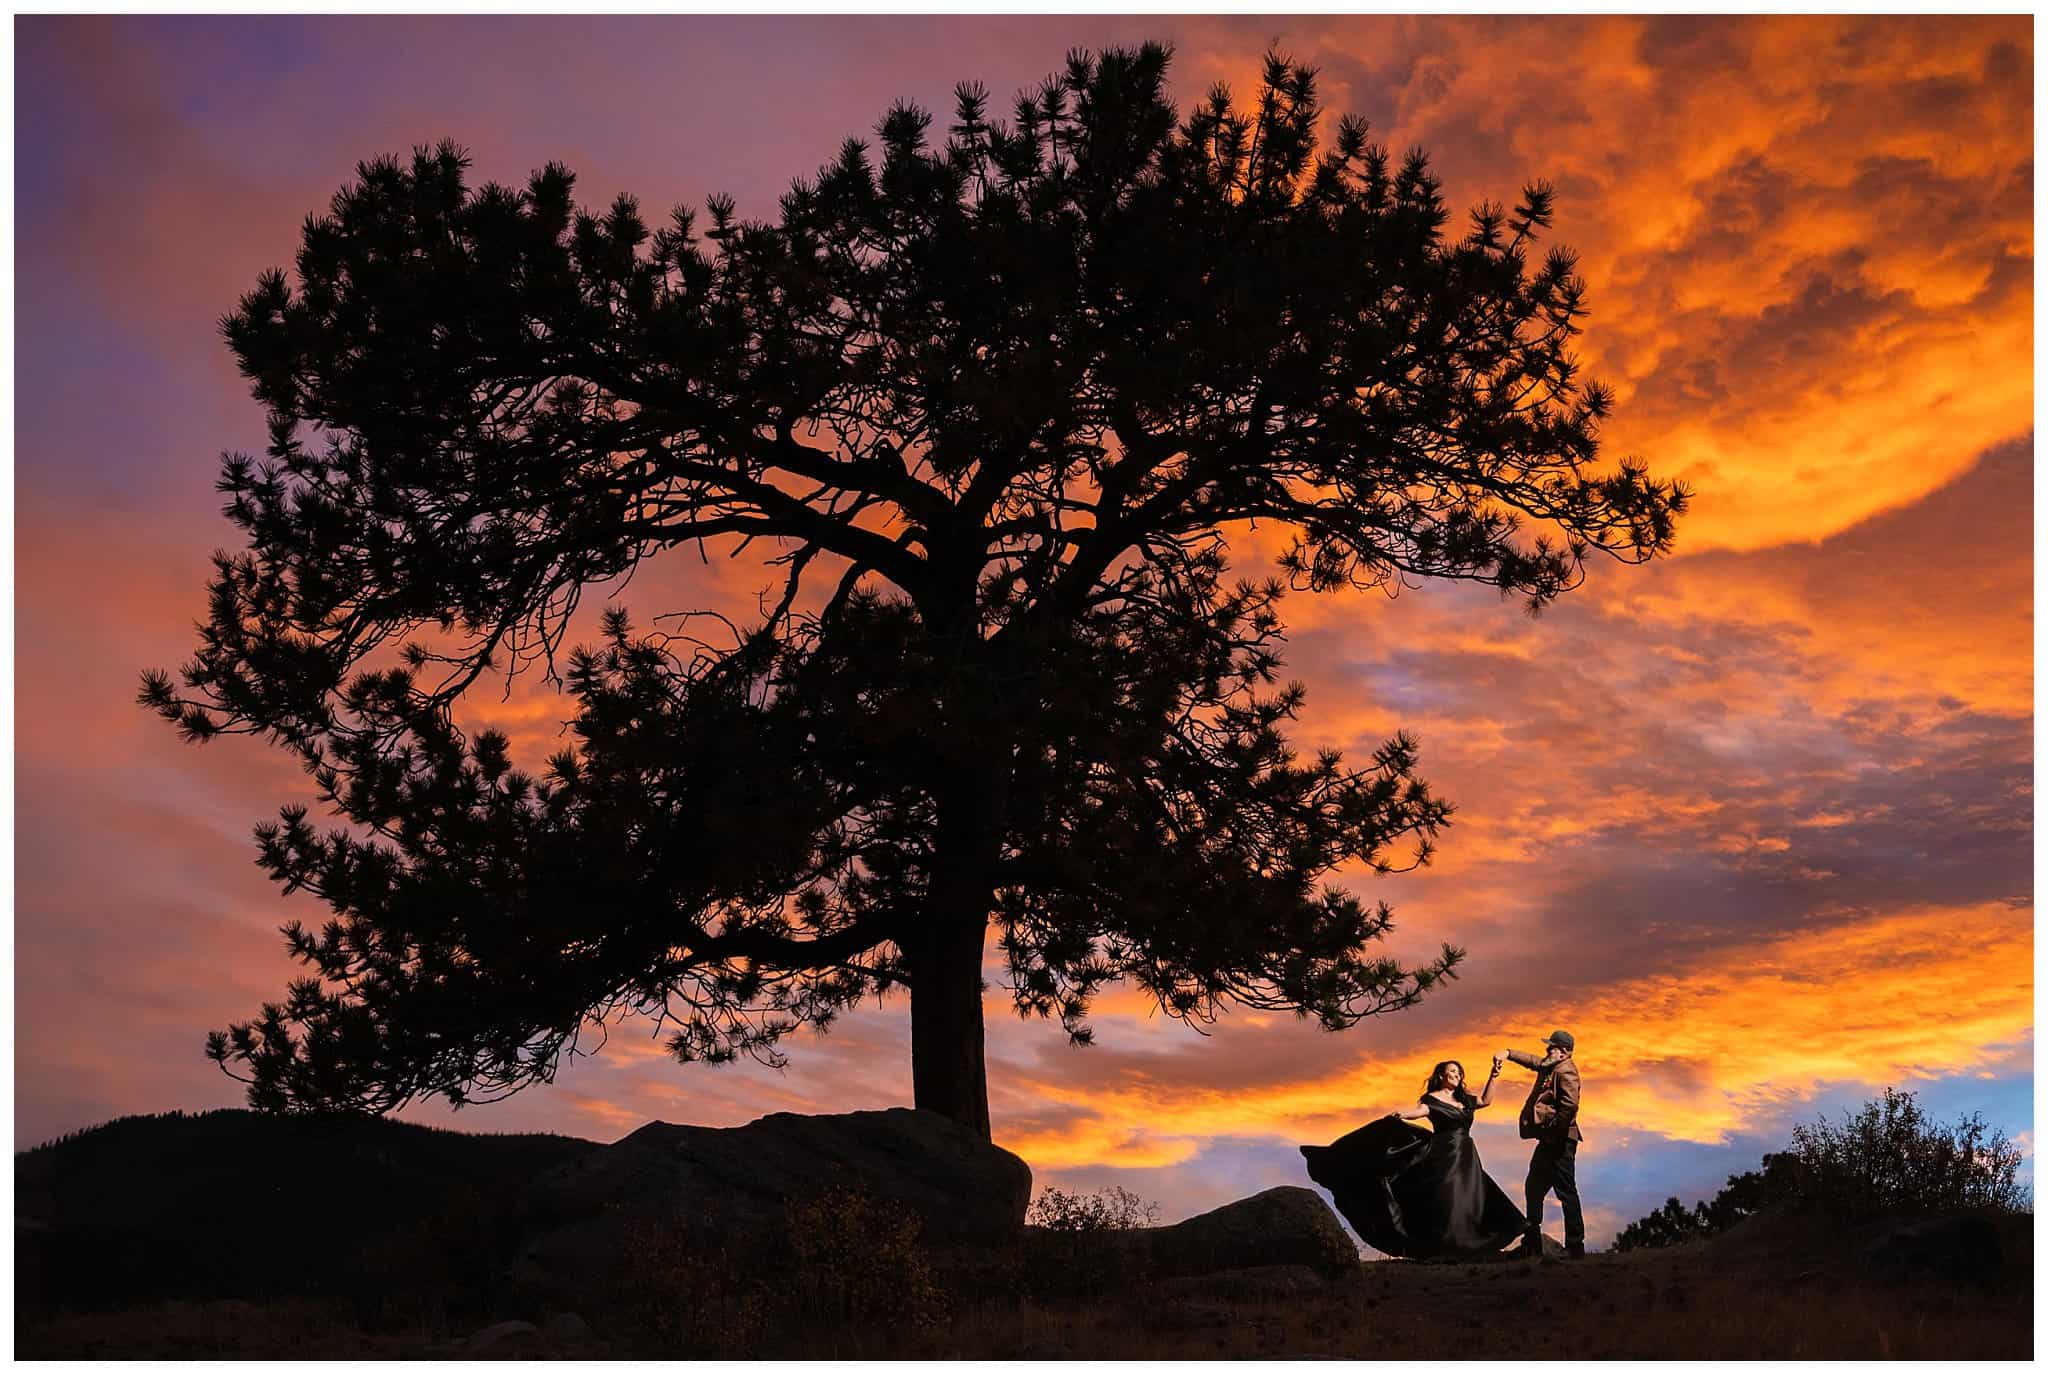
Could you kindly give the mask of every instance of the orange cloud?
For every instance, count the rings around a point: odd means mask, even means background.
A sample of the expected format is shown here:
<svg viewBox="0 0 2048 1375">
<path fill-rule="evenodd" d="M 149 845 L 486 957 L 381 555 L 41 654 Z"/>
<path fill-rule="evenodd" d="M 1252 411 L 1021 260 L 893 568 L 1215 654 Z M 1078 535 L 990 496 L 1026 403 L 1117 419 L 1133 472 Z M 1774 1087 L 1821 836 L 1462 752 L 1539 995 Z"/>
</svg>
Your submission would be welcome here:
<svg viewBox="0 0 2048 1375">
<path fill-rule="evenodd" d="M 295 52 L 288 72 L 236 52 L 243 21 L 25 21 L 24 106 L 47 131 L 22 209 L 24 363 L 18 474 L 18 1119 L 28 1140 L 121 1111 L 234 1100 L 237 1091 L 197 1056 L 197 1036 L 279 994 L 292 973 L 273 926 L 318 905 L 279 896 L 253 864 L 247 828 L 312 790 L 287 754 L 254 740 L 192 748 L 132 703 L 138 670 L 189 655 L 212 547 L 236 535 L 218 516 L 211 453 L 263 439 L 213 322 L 266 266 L 290 261 L 300 223 L 364 157 L 449 133 L 476 149 L 479 174 L 514 181 L 551 156 L 576 165 L 588 204 L 631 190 L 653 207 L 731 189 L 751 215 L 906 93 L 943 110 L 953 80 L 982 76 L 1001 106 L 1075 46 L 1169 37 L 1183 110 L 1218 79 L 1249 95 L 1266 42 L 1322 67 L 1326 108 L 1366 115 L 1390 147 L 1429 149 L 1454 212 L 1543 176 L 1560 190 L 1554 241 L 1578 248 L 1588 285 L 1587 370 L 1621 390 L 1606 446 L 1699 486 L 1677 557 L 1642 570 L 1605 566 L 1539 621 L 1470 588 L 1291 599 L 1291 664 L 1311 692 L 1296 743 L 1366 749 L 1403 727 L 1421 735 L 1423 774 L 1460 809 L 1431 870 L 1358 888 L 1396 903 L 1398 958 L 1449 938 L 1473 949 L 1467 976 L 1432 1003 L 1335 1038 L 1283 1018 L 1229 1017 L 1202 1042 L 1124 989 L 1102 999 L 1093 1052 L 990 999 L 991 1090 L 999 1134 L 1042 1169 L 1185 1162 L 1218 1134 L 1316 1139 L 1405 1097 L 1440 1047 L 1541 1034 L 1559 1014 L 1528 995 L 1534 979 L 1575 1010 L 1600 1130 L 1711 1141 L 1829 1081 L 2023 1072 L 2001 1048 L 2031 1034 L 2032 452 L 2032 378 L 2032 33 L 2028 18 L 1054 17 L 977 20 L 797 19 L 635 21 L 299 20 L 264 29 Z M 650 1117 L 730 1124 L 772 1109 L 833 1110 L 908 1101 L 908 1045 L 901 1000 L 792 1041 L 790 1070 L 680 1068 L 631 1031 L 547 1088 L 458 1121 L 611 1135 Z M 630 606 L 637 626 L 694 606 L 750 617 L 764 570 L 711 548 L 658 558 L 624 588 L 592 589 L 567 643 L 590 643 L 606 599 Z M 478 683 L 458 719 L 506 730 L 521 768 L 540 768 L 574 703 L 537 677 Z M 117 1038 L 94 1018 L 110 1001 L 134 1007 Z M 1238 549 L 1247 573 L 1272 549 L 1265 529 Z M 789 74 L 783 85 L 734 79 L 760 62 Z M 745 138 L 675 138 L 738 120 Z M 450 83 L 450 70 L 516 75 Z"/>
<path fill-rule="evenodd" d="M 1184 98 L 1217 73 L 1249 75 L 1243 48 L 1271 28 L 1294 57 L 1322 65 L 1326 108 L 1368 115 L 1390 147 L 1429 149 L 1456 211 L 1483 197 L 1511 199 L 1525 181 L 1545 177 L 1560 189 L 1554 240 L 1579 251 L 1592 311 L 1584 341 L 1590 372 L 1618 385 L 1620 404 L 1608 436 L 1609 453 L 1641 452 L 1659 472 L 1692 480 L 1700 497 L 1679 535 L 1683 550 L 1752 549 L 1822 537 L 1918 499 L 1963 472 L 1983 449 L 2028 433 L 2032 422 L 2032 39 L 2025 18 L 1670 18 L 1300 19 L 1279 23 L 1183 20 Z"/>
<path fill-rule="evenodd" d="M 1672 1140 L 1719 1143 L 1767 1109 L 1804 1101 L 1826 1084 L 1880 1085 L 1976 1071 L 2001 1048 L 2030 1043 L 2033 1009 L 2031 908 L 1986 904 L 1890 914 L 1719 949 L 1697 965 L 1625 980 L 1574 999 L 1567 1015 L 1551 1003 L 1494 1008 L 1425 1047 L 1406 1036 L 1323 1077 L 1293 1078 L 1275 1054 L 1271 1082 L 1218 1090 L 1194 1082 L 1139 1079 L 1080 1088 L 1057 1078 L 1034 1082 L 1035 1094 L 1071 1114 L 1054 1125 L 998 1132 L 1002 1143 L 1048 1170 L 1095 1163 L 1145 1168 L 1192 1158 L 1213 1137 L 1266 1135 L 1301 1141 L 1328 1138 L 1407 1101 L 1436 1059 L 1474 1045 L 1524 1047 L 1561 1017 L 1577 1035 L 1587 1088 L 1585 1125 L 1593 1133 L 1647 1132 Z M 1525 1077 L 1503 1081 L 1495 1097 L 1511 1109 Z M 1398 1022 L 1378 1028 L 1382 1038 L 1403 1035 Z"/>
</svg>

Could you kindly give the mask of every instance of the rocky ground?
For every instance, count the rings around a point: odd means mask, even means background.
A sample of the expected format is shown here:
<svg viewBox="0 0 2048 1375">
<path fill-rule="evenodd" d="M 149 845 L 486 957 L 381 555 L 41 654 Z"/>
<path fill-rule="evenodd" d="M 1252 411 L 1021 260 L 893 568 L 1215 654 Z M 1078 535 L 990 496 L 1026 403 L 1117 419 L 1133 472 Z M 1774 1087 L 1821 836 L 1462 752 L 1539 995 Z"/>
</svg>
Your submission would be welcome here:
<svg viewBox="0 0 2048 1375">
<path fill-rule="evenodd" d="M 1989 1287 L 1928 1278 L 1874 1280 L 1842 1254 L 1832 1264 L 1789 1231 L 1759 1227 L 1754 1234 L 1648 1252 L 1592 1255 L 1579 1262 L 1371 1263 L 1354 1277 L 1319 1284 L 1277 1271 L 1170 1283 L 1047 1318 L 1049 1352 L 1094 1357 L 1582 1358 L 1720 1359 L 2029 1358 L 2032 1352 L 2031 1263 L 2014 1267 Z M 990 1334 L 951 1334 L 957 1352 L 992 1355 Z"/>
<path fill-rule="evenodd" d="M 2032 1355 L 2031 1258 L 2010 1257 L 1989 1284 L 1932 1277 L 1871 1279 L 1857 1266 L 1826 1263 L 1807 1236 L 1761 1226 L 1754 1233 L 1648 1252 L 1592 1255 L 1578 1262 L 1374 1263 L 1339 1279 L 1294 1265 L 1138 1283 L 1059 1299 L 983 1299 L 953 1305 L 928 1324 L 845 1321 L 758 1335 L 750 1354 L 820 1358 L 1112 1359 L 1343 1358 L 2029 1359 Z M 501 1322 L 470 1332 L 424 1328 L 369 1331 L 354 1324 L 340 1305 L 301 1300 L 267 1305 L 235 1301 L 155 1305 L 22 1327 L 16 1355 L 81 1358 L 354 1357 L 405 1359 L 691 1357 L 708 1349 L 597 1318 Z M 2005 1237 L 2009 1245 L 2029 1242 L 2024 1220 Z"/>
<path fill-rule="evenodd" d="M 1102 1359 L 1515 1357 L 2028 1359 L 2032 1353 L 2032 1218 L 1985 1215 L 1845 1224 L 1799 1213 L 1752 1219 L 1721 1237 L 1667 1249 L 1566 1260 L 1356 1264 L 1329 1212 L 1310 1190 L 1273 1190 L 1170 1228 L 1075 1234 L 1020 1227 L 946 1235 L 917 1193 L 946 1170 L 1020 1219 L 1028 1179 L 999 1158 L 979 1163 L 927 1123 L 892 1114 L 760 1124 L 728 1134 L 669 1127 L 608 1148 L 557 1138 L 470 1138 L 378 1123 L 313 1135 L 298 1126 L 220 1114 L 122 1124 L 17 1160 L 17 1358 L 837 1358 Z M 876 1194 L 828 1192 L 760 1214 L 775 1226 L 750 1233 L 738 1215 L 697 1230 L 634 1209 L 651 1198 L 689 1197 L 689 1216 L 710 1216 L 706 1194 L 742 1162 L 753 1185 L 775 1169 L 801 1179 L 825 1156 L 859 1162 Z M 322 1218 L 336 1186 L 358 1199 L 345 1246 Z M 602 1252 L 629 1258 L 594 1289 L 571 1282 Z M 285 1155 L 317 1169 L 267 1169 Z M 891 1160 L 907 1178 L 890 1198 Z"/>
</svg>

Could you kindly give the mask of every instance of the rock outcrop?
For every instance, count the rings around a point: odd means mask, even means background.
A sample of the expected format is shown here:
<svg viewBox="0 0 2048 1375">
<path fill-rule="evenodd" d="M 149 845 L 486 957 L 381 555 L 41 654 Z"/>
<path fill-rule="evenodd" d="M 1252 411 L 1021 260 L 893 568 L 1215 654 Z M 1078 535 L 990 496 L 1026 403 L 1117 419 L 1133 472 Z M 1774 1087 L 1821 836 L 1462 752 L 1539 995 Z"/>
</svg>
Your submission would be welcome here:
<svg viewBox="0 0 2048 1375">
<path fill-rule="evenodd" d="M 1166 1227 L 1148 1230 L 1154 1273 L 1161 1276 L 1188 1275 L 1271 1266 L 1308 1266 L 1323 1270 L 1356 1268 L 1360 1263 L 1359 1251 L 1329 1207 L 1314 1190 L 1297 1186 L 1275 1187 Z"/>
<path fill-rule="evenodd" d="M 1031 1173 L 1024 1161 L 941 1115 L 910 1108 L 830 1115 L 771 1114 L 744 1126 L 720 1129 L 655 1122 L 546 1174 L 533 1184 L 532 1205 L 552 1223 L 529 1239 L 514 1262 L 514 1281 L 556 1288 L 573 1276 L 579 1286 L 601 1286 L 609 1273 L 632 1262 L 631 1238 L 646 1227 L 675 1228 L 692 1237 L 722 1240 L 738 1245 L 774 1236 L 789 1203 L 812 1199 L 836 1188 L 858 1189 L 869 1201 L 898 1206 L 920 1218 L 924 1238 L 939 1242 L 999 1241 L 1020 1232 L 1031 1192 Z"/>
<path fill-rule="evenodd" d="M 1275 1187 L 1168 1226 L 1089 1234 L 1087 1244 L 1119 1256 L 1133 1274 L 1166 1279 L 1275 1267 L 1307 1267 L 1324 1274 L 1353 1270 L 1362 1263 L 1357 1246 L 1316 1191 L 1297 1186 Z"/>
</svg>

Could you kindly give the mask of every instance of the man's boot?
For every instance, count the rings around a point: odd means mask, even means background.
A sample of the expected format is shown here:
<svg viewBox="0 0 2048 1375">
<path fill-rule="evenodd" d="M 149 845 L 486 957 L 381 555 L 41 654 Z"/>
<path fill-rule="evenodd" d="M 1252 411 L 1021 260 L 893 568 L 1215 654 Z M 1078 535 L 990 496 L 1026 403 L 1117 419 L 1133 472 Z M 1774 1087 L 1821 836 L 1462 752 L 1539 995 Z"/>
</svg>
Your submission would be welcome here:
<svg viewBox="0 0 2048 1375">
<path fill-rule="evenodd" d="M 1543 1252 L 1540 1230 L 1532 1228 L 1525 1231 L 1520 1244 L 1509 1253 L 1513 1259 L 1541 1259 Z"/>
<path fill-rule="evenodd" d="M 1580 1241 L 1572 1241 L 1566 1243 L 1564 1256 L 1569 1259 L 1583 1259 L 1586 1253 L 1584 1243 Z"/>
</svg>

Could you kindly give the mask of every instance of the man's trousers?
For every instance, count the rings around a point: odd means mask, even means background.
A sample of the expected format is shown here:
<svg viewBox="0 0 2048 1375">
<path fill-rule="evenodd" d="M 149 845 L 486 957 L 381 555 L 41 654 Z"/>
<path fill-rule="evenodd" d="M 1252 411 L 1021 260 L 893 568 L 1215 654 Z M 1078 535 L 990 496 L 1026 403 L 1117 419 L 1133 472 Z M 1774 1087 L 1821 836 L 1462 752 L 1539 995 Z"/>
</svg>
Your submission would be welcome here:
<svg viewBox="0 0 2048 1375">
<path fill-rule="evenodd" d="M 1583 1247 L 1585 1229 L 1575 1177 L 1575 1160 L 1578 1143 L 1569 1139 L 1547 1140 L 1539 1141 L 1532 1155 L 1526 1182 L 1526 1235 L 1532 1245 L 1539 1246 L 1544 1200 L 1547 1193 L 1555 1190 L 1564 1215 L 1564 1240 L 1568 1247 Z"/>
</svg>

